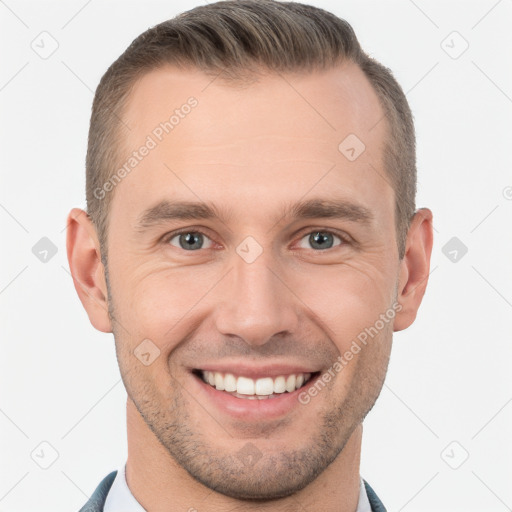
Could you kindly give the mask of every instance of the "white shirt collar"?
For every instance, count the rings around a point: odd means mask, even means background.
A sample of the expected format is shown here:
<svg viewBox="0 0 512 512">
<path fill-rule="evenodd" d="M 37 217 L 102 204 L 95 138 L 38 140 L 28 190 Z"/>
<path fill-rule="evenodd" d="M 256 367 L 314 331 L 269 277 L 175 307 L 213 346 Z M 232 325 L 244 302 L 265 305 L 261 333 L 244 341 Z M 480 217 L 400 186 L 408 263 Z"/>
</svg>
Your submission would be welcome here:
<svg viewBox="0 0 512 512">
<path fill-rule="evenodd" d="M 358 504 L 356 512 L 372 512 L 371 506 L 369 500 L 364 483 L 364 481 L 360 476 L 360 492 Z"/>
<path fill-rule="evenodd" d="M 125 463 L 119 469 L 105 501 L 104 512 L 146 512 L 145 510 L 134 497 L 129 488 L 126 481 L 125 470 Z M 358 504 L 356 512 L 371 512 L 371 508 L 365 488 L 363 479 L 360 477 L 360 492 Z"/>
<path fill-rule="evenodd" d="M 125 463 L 118 470 L 117 474 L 106 498 L 104 508 L 104 512 L 146 512 L 145 510 L 135 498 L 127 485 L 125 473 Z"/>
</svg>

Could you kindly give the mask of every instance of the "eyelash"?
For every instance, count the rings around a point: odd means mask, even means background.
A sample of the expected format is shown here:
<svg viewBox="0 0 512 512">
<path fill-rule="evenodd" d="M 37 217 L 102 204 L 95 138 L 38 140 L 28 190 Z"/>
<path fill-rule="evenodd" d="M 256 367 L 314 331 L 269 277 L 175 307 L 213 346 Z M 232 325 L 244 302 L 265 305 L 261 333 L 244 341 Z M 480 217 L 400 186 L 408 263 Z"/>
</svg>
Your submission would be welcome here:
<svg viewBox="0 0 512 512">
<path fill-rule="evenodd" d="M 300 235 L 300 240 L 302 240 L 306 235 L 319 232 L 333 235 L 339 238 L 342 242 L 338 245 L 324 250 L 318 250 L 310 249 L 316 253 L 326 253 L 344 245 L 351 244 L 351 239 L 346 235 L 342 234 L 335 230 L 324 228 L 326 229 L 310 229 L 307 231 L 302 231 Z M 161 242 L 167 244 L 174 238 L 182 234 L 191 233 L 198 233 L 213 241 L 205 232 L 200 229 L 190 228 L 182 229 L 168 233 L 162 237 Z M 183 251 L 186 252 L 199 252 L 197 251 Z"/>
</svg>

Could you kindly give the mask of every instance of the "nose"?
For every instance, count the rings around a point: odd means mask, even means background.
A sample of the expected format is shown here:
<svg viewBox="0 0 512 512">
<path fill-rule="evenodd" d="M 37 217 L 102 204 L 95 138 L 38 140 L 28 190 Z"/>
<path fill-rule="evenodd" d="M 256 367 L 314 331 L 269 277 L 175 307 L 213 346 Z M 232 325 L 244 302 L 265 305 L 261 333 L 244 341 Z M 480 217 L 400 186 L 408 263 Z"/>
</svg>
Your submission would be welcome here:
<svg viewBox="0 0 512 512">
<path fill-rule="evenodd" d="M 285 335 L 295 334 L 299 322 L 298 311 L 300 302 L 286 281 L 282 268 L 273 260 L 271 252 L 264 251 L 255 261 L 249 263 L 235 253 L 233 259 L 234 267 L 223 282 L 222 295 L 217 303 L 215 320 L 218 331 L 226 336 L 242 338 L 247 344 L 254 346 L 262 346 L 277 335 Z"/>
</svg>

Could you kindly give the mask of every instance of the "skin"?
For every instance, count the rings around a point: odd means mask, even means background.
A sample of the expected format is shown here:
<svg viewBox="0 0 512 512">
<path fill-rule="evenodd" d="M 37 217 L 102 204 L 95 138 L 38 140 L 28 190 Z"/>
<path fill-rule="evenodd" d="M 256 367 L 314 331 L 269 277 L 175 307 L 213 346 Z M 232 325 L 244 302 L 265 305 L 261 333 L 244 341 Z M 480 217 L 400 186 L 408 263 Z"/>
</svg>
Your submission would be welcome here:
<svg viewBox="0 0 512 512">
<path fill-rule="evenodd" d="M 123 118 L 131 128 L 124 145 L 127 155 L 137 148 L 160 122 L 193 95 L 200 103 L 115 189 L 109 220 L 107 284 L 96 231 L 87 215 L 75 207 L 68 216 L 68 257 L 76 290 L 93 326 L 103 332 L 113 332 L 120 369 L 127 392 L 128 459 L 126 468 L 128 487 L 146 510 L 207 510 L 282 511 L 313 510 L 355 512 L 358 500 L 362 421 L 380 393 L 386 373 L 394 332 L 404 329 L 413 323 L 427 284 L 432 246 L 432 212 L 424 207 L 416 212 L 410 228 L 404 258 L 399 261 L 394 218 L 394 191 L 383 177 L 382 150 L 387 128 L 385 121 L 370 129 L 384 115 L 376 95 L 361 70 L 350 62 L 328 71 L 284 76 L 265 74 L 247 88 L 233 88 L 196 70 L 178 70 L 167 67 L 146 74 L 135 86 Z M 401 311 L 306 405 L 298 405 L 283 417 L 267 421 L 234 420 L 210 402 L 190 370 L 212 362 L 289 363 L 326 371 L 364 329 L 371 326 L 397 302 Z M 173 200 L 208 201 L 233 214 L 226 222 L 214 219 L 196 221 L 170 220 L 139 234 L 135 228 L 140 213 L 164 198 Z M 369 225 L 343 219 L 295 219 L 279 216 L 284 204 L 314 197 L 350 200 L 366 207 L 375 217 Z M 178 236 L 169 241 L 161 238 L 179 228 L 204 231 L 201 249 L 181 249 Z M 350 132 L 363 141 L 367 149 L 352 163 L 337 148 Z M 247 236 L 252 236 L 264 251 L 249 265 L 235 250 Z M 147 367 L 132 352 L 146 338 L 159 348 L 161 354 Z M 236 454 L 250 443 L 262 457 L 254 464 L 244 466 Z M 332 247 L 327 250 L 312 245 L 309 233 L 330 230 Z M 346 243 L 336 237 L 348 235 Z"/>
</svg>

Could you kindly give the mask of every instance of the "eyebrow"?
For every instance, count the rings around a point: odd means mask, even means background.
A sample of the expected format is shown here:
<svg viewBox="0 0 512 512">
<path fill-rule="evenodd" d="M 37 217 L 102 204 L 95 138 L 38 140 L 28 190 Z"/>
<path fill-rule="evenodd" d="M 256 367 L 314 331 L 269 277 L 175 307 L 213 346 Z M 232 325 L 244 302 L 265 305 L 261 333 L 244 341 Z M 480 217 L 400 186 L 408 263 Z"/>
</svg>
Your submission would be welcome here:
<svg viewBox="0 0 512 512">
<path fill-rule="evenodd" d="M 232 209 L 221 212 L 214 204 L 204 202 L 163 200 L 139 214 L 136 227 L 137 232 L 142 232 L 156 225 L 162 224 L 170 220 L 206 220 L 216 218 L 227 224 L 233 215 Z M 345 200 L 321 199 L 311 199 L 297 203 L 285 205 L 275 219 L 275 223 L 287 218 L 296 219 L 328 218 L 333 219 L 341 219 L 360 223 L 364 225 L 370 225 L 374 218 L 372 212 L 362 205 Z"/>
</svg>

